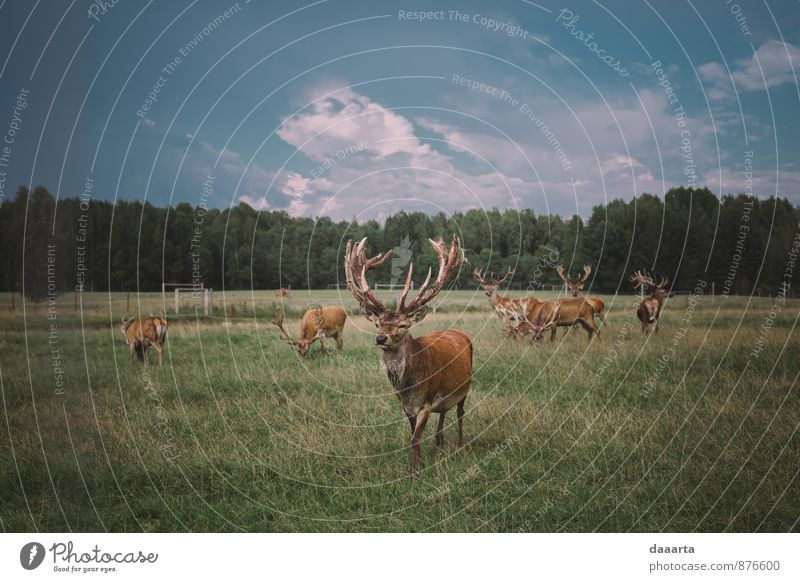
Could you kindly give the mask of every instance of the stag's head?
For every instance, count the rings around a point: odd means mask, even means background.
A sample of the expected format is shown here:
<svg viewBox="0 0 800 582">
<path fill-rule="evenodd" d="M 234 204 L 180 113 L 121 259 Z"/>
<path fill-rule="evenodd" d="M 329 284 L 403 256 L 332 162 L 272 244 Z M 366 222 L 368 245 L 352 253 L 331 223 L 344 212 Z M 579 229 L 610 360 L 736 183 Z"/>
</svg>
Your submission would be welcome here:
<svg viewBox="0 0 800 582">
<path fill-rule="evenodd" d="M 278 327 L 281 332 L 281 339 L 287 342 L 300 357 L 304 359 L 308 355 L 312 341 L 303 339 L 295 340 L 289 334 L 285 324 L 285 318 L 283 310 L 279 309 L 271 322 Z"/>
<path fill-rule="evenodd" d="M 532 336 L 531 343 L 539 343 L 543 339 L 545 332 L 550 330 L 557 325 L 561 305 L 559 301 L 555 301 L 552 305 L 551 309 L 547 313 L 547 304 L 543 304 L 539 310 L 533 322 L 528 322 Z"/>
<path fill-rule="evenodd" d="M 571 291 L 573 297 L 577 297 L 579 293 L 584 287 L 592 271 L 592 267 L 588 265 L 584 265 L 583 270 L 583 274 L 579 280 L 574 281 L 566 274 L 562 265 L 558 265 L 556 269 L 559 276 Z"/>
<path fill-rule="evenodd" d="M 427 304 L 436 297 L 463 259 L 463 254 L 458 240 L 454 235 L 449 250 L 442 240 L 428 240 L 437 254 L 439 262 L 439 271 L 435 281 L 431 282 L 431 272 L 430 268 L 425 280 L 412 300 L 407 303 L 414 263 L 409 264 L 406 281 L 395 310 L 389 310 L 375 295 L 368 285 L 366 275 L 368 271 L 384 264 L 392 254 L 391 250 L 368 259 L 365 253 L 366 237 L 354 245 L 351 240 L 347 243 L 344 262 L 347 285 L 360 305 L 361 313 L 376 325 L 376 345 L 385 351 L 397 349 L 412 326 L 423 320 L 427 313 Z"/>
<path fill-rule="evenodd" d="M 479 269 L 475 269 L 473 272 L 473 276 L 481 285 L 487 297 L 491 297 L 495 295 L 500 285 L 515 273 L 510 267 L 505 275 L 499 279 L 492 273 L 485 273 Z"/>
</svg>

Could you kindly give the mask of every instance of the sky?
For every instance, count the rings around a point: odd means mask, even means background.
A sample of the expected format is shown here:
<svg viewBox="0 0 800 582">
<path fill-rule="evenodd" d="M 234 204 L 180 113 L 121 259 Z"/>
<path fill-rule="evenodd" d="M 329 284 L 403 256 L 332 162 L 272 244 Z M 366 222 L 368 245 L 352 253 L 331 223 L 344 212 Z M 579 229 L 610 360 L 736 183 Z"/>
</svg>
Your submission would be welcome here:
<svg viewBox="0 0 800 582">
<path fill-rule="evenodd" d="M 473 208 L 532 208 L 535 213 L 588 216 L 595 205 L 648 193 L 661 196 L 674 185 L 705 186 L 718 195 L 747 192 L 763 198 L 778 195 L 800 205 L 800 84 L 800 5 L 796 2 L 730 1 L 686 2 L 679 0 L 539 2 L 521 1 L 406 2 L 322 0 L 315 2 L 101 1 L 27 2 L 5 0 L 0 6 L 0 127 L 5 149 L 0 151 L 0 197 L 11 198 L 20 184 L 43 185 L 60 197 L 84 196 L 96 200 L 146 200 L 156 205 L 187 203 L 225 208 L 244 202 L 258 209 L 285 210 L 294 216 L 329 216 L 337 220 L 382 218 L 399 210 L 448 213 Z"/>
</svg>

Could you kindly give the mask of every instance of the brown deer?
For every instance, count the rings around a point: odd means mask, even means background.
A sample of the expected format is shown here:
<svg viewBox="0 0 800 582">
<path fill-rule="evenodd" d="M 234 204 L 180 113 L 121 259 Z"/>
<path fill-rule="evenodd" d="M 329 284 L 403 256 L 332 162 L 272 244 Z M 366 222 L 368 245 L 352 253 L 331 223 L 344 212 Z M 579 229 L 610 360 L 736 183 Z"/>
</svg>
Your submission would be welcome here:
<svg viewBox="0 0 800 582">
<path fill-rule="evenodd" d="M 274 294 L 277 298 L 278 297 L 290 299 L 292 298 L 292 293 L 290 289 L 285 288 L 282 288 L 275 290 Z"/>
<path fill-rule="evenodd" d="M 572 297 L 577 298 L 584 287 L 586 282 L 592 271 L 592 267 L 588 265 L 584 265 L 583 270 L 584 274 L 579 280 L 574 281 L 566 274 L 562 265 L 558 265 L 556 269 L 559 276 L 572 293 Z M 594 296 L 584 298 L 591 306 L 595 312 L 595 317 L 599 318 L 604 325 L 605 323 L 605 306 L 603 301 L 600 297 Z"/>
<path fill-rule="evenodd" d="M 514 274 L 514 270 L 509 268 L 505 276 L 499 279 L 478 269 L 473 270 L 473 276 L 480 284 L 489 300 L 489 302 L 495 312 L 501 319 L 503 323 L 503 330 L 504 336 L 508 337 L 512 335 L 516 335 L 516 331 L 521 320 L 518 315 L 520 310 L 521 301 L 525 299 L 514 299 L 500 296 L 497 291 L 501 284 Z"/>
<path fill-rule="evenodd" d="M 410 328 L 424 319 L 427 313 L 427 304 L 436 297 L 462 260 L 461 246 L 454 235 L 449 251 L 443 241 L 430 241 L 439 259 L 438 275 L 431 286 L 431 269 L 412 301 L 406 303 L 414 264 L 409 265 L 405 285 L 395 310 L 388 310 L 369 288 L 366 276 L 367 272 L 384 264 L 393 251 L 367 259 L 365 253 L 366 237 L 355 245 L 348 241 L 344 260 L 347 285 L 359 303 L 363 315 L 375 324 L 377 331 L 375 343 L 382 351 L 381 363 L 403 407 L 411 428 L 411 475 L 415 477 L 420 449 L 421 436 L 431 413 L 440 413 L 435 439 L 437 445 L 442 446 L 445 413 L 456 405 L 458 426 L 458 445 L 463 445 L 463 421 L 465 400 L 471 384 L 473 352 L 471 341 L 463 332 L 452 330 L 435 331 L 414 339 L 409 332 Z"/>
<path fill-rule="evenodd" d="M 280 329 L 282 339 L 288 342 L 301 358 L 305 358 L 309 353 L 311 345 L 318 339 L 320 343 L 321 352 L 325 353 L 324 338 L 334 338 L 336 342 L 336 348 L 337 352 L 341 351 L 343 344 L 341 337 L 347 316 L 343 308 L 336 306 L 323 307 L 319 306 L 306 311 L 300 323 L 300 339 L 296 340 L 292 339 L 286 328 L 283 309 L 278 310 L 272 323 Z"/>
<path fill-rule="evenodd" d="M 558 301 L 559 307 L 555 321 L 555 325 L 549 327 L 551 334 L 551 341 L 555 341 L 557 327 L 569 327 L 580 324 L 588 333 L 588 340 L 592 340 L 594 333 L 600 333 L 594 319 L 595 311 L 585 298 L 563 298 Z M 522 321 L 516 330 L 518 339 L 532 331 L 532 322 L 536 321 L 540 311 L 544 310 L 544 317 L 549 318 L 555 301 L 542 301 L 535 297 L 531 297 L 526 300 L 524 307 L 525 315 L 519 314 Z"/>
<path fill-rule="evenodd" d="M 557 300 L 553 302 L 540 302 L 540 306 L 533 321 L 528 320 L 527 303 L 524 305 L 520 315 L 527 324 L 532 335 L 531 342 L 532 344 L 541 342 L 545 331 L 551 330 L 556 327 L 560 312 L 561 302 Z"/>
<path fill-rule="evenodd" d="M 131 359 L 135 354 L 146 363 L 148 350 L 151 346 L 159 352 L 159 366 L 163 366 L 163 356 L 164 344 L 168 326 L 165 318 L 153 316 L 137 320 L 123 316 L 121 328 L 123 334 L 129 347 Z"/>
<path fill-rule="evenodd" d="M 659 329 L 659 321 L 665 299 L 675 295 L 674 291 L 668 291 L 664 289 L 670 279 L 661 275 L 659 282 L 655 283 L 651 275 L 645 272 L 637 271 L 630 276 L 630 280 L 634 285 L 634 287 L 643 290 L 648 286 L 651 290 L 650 296 L 644 298 L 637 307 L 637 315 L 642 323 L 642 333 L 646 335 L 649 325 L 654 325 L 654 331 L 657 333 Z"/>
</svg>

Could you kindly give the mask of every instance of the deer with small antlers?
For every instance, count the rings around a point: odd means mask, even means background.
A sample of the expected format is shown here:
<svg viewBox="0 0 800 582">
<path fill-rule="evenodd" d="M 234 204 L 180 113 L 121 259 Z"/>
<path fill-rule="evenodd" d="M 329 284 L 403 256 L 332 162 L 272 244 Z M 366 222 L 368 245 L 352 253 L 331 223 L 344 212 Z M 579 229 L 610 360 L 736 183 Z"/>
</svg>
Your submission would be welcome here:
<svg viewBox="0 0 800 582">
<path fill-rule="evenodd" d="M 583 270 L 583 275 L 577 281 L 573 281 L 565 271 L 562 265 L 557 265 L 556 270 L 559 276 L 572 293 L 572 297 L 577 298 L 584 287 L 592 271 L 592 267 L 588 265 L 584 265 Z M 593 296 L 584 298 L 594 310 L 595 316 L 601 320 L 605 325 L 605 317 L 604 313 L 605 307 L 603 300 L 599 297 Z"/>
<path fill-rule="evenodd" d="M 519 314 L 521 302 L 525 299 L 513 299 L 500 296 L 497 291 L 501 284 L 514 274 L 514 270 L 509 268 L 507 272 L 503 277 L 499 279 L 494 276 L 477 269 L 473 270 L 473 276 L 480 284 L 489 300 L 490 305 L 503 322 L 503 332 L 506 337 L 514 335 L 520 321 Z"/>
<path fill-rule="evenodd" d="M 568 298 L 558 299 L 559 307 L 556 313 L 554 324 L 548 327 L 551 333 L 551 341 L 555 341 L 557 327 L 571 327 L 575 325 L 580 325 L 587 331 L 590 342 L 596 332 L 599 336 L 599 330 L 594 320 L 595 312 L 587 300 L 583 298 Z M 529 297 L 524 300 L 524 304 L 517 307 L 521 322 L 516 329 L 517 339 L 521 339 L 524 335 L 532 330 L 532 322 L 536 321 L 542 311 L 546 320 L 550 318 L 555 300 L 542 301 L 535 297 Z"/>
<path fill-rule="evenodd" d="M 553 302 L 540 302 L 540 307 L 536 312 L 533 321 L 528 319 L 528 301 L 525 302 L 521 311 L 520 315 L 527 324 L 532 335 L 531 344 L 540 343 L 543 338 L 545 331 L 552 330 L 557 326 L 558 320 L 560 314 L 561 302 L 557 300 Z"/>
<path fill-rule="evenodd" d="M 165 317 L 152 316 L 137 320 L 123 316 L 121 328 L 123 334 L 129 347 L 131 359 L 136 353 L 146 364 L 149 347 L 153 347 L 159 353 L 159 366 L 163 366 L 163 356 L 164 344 L 168 326 Z"/>
<path fill-rule="evenodd" d="M 431 332 L 419 338 L 413 338 L 409 332 L 411 327 L 423 320 L 427 313 L 429 303 L 437 296 L 463 259 L 460 243 L 454 235 L 449 251 L 443 240 L 429 240 L 439 259 L 438 275 L 431 285 L 431 269 L 412 301 L 407 302 L 413 267 L 409 265 L 406 281 L 395 310 L 387 309 L 369 287 L 366 276 L 369 271 L 383 265 L 392 254 L 391 250 L 367 260 L 365 252 L 366 237 L 354 245 L 348 240 L 344 261 L 347 285 L 360 305 L 361 313 L 377 327 L 375 343 L 382 350 L 381 362 L 400 402 L 411 427 L 411 477 L 416 475 L 422 434 L 431 413 L 439 413 L 439 419 L 435 437 L 436 444 L 440 446 L 444 443 L 443 431 L 446 412 L 456 406 L 459 446 L 463 445 L 463 427 L 464 405 L 472 379 L 473 348 L 469 337 L 462 332 L 451 329 Z"/>
<path fill-rule="evenodd" d="M 646 287 L 651 289 L 650 295 L 642 300 L 637 307 L 637 315 L 642 324 L 642 333 L 646 335 L 649 325 L 654 325 L 654 330 L 657 334 L 659 327 L 659 321 L 665 299 L 675 295 L 674 291 L 664 289 L 670 279 L 662 275 L 658 283 L 647 272 L 637 271 L 630 276 L 630 280 L 634 285 L 634 287 L 643 291 Z"/>
<path fill-rule="evenodd" d="M 275 289 L 274 295 L 277 297 L 285 298 L 290 299 L 292 298 L 292 294 L 291 289 L 284 288 L 280 288 L 276 290 Z"/>
<path fill-rule="evenodd" d="M 300 328 L 300 338 L 296 340 L 292 339 L 286 327 L 283 309 L 278 310 L 272 323 L 280 329 L 282 339 L 288 342 L 301 358 L 305 358 L 308 354 L 312 345 L 316 340 L 320 340 L 320 350 L 325 353 L 324 338 L 335 338 L 337 352 L 342 350 L 343 343 L 341 337 L 347 316 L 343 308 L 336 306 L 323 307 L 319 306 L 306 311 L 301 321 Z"/>
</svg>

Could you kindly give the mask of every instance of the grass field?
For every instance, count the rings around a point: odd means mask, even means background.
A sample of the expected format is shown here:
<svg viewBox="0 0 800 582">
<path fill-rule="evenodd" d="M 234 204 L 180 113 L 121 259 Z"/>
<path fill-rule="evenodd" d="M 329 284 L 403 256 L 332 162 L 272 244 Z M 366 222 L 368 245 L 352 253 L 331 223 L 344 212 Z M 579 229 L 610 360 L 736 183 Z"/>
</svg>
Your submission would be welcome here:
<svg viewBox="0 0 800 582">
<path fill-rule="evenodd" d="M 414 330 L 415 335 L 451 326 L 466 332 L 475 344 L 474 378 L 465 416 L 466 447 L 455 447 L 455 413 L 448 414 L 445 447 L 435 448 L 432 422 L 426 431 L 418 479 L 408 479 L 408 425 L 379 362 L 372 325 L 357 313 L 348 291 L 298 292 L 287 309 L 290 330 L 296 331 L 298 314 L 310 303 L 343 303 L 349 312 L 342 354 L 321 354 L 317 345 L 307 360 L 300 362 L 269 322 L 275 307 L 271 293 L 215 293 L 215 316 L 197 319 L 192 310 L 170 319 L 165 366 L 161 369 L 130 360 L 118 324 L 127 307 L 125 294 L 86 294 L 76 311 L 72 294 L 62 295 L 48 320 L 48 305 L 8 307 L 10 296 L 0 296 L 0 380 L 3 414 L 0 436 L 0 524 L 5 531 L 794 531 L 800 530 L 800 400 L 797 320 L 800 300 L 788 300 L 776 310 L 771 299 L 675 297 L 668 305 L 659 336 L 641 337 L 630 296 L 604 297 L 611 310 L 602 339 L 589 345 L 581 329 L 536 347 L 503 340 L 499 320 L 490 313 L 484 295 L 459 291 L 442 298 L 442 307 Z M 130 311 L 146 314 L 160 311 L 159 294 L 131 295 Z"/>
</svg>

